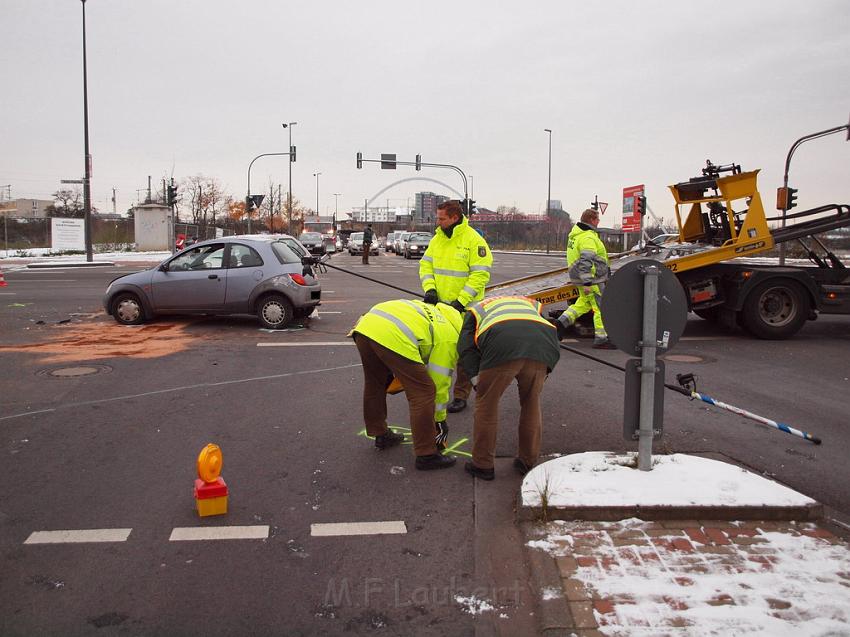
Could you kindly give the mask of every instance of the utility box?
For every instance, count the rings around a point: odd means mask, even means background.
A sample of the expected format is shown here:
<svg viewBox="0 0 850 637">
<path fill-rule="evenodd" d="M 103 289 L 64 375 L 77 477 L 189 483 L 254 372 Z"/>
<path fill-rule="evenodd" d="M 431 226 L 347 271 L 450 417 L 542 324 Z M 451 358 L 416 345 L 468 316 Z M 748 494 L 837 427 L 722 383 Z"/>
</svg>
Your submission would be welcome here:
<svg viewBox="0 0 850 637">
<path fill-rule="evenodd" d="M 134 218 L 135 238 L 138 251 L 170 251 L 172 247 L 172 236 L 171 211 L 169 207 L 158 204 L 142 204 L 133 209 Z"/>
</svg>

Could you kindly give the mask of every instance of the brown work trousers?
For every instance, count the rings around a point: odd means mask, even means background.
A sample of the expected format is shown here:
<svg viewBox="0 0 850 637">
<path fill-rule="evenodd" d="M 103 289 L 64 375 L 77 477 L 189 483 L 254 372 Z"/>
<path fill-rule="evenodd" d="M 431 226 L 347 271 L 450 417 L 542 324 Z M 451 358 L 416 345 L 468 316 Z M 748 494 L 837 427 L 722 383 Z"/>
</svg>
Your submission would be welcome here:
<svg viewBox="0 0 850 637">
<path fill-rule="evenodd" d="M 473 388 L 471 381 L 461 365 L 458 364 L 455 371 L 455 383 L 453 389 L 453 398 L 458 399 L 467 400 Z"/>
<path fill-rule="evenodd" d="M 521 409 L 518 430 L 518 457 L 529 467 L 533 467 L 537 461 L 540 449 L 542 429 L 542 419 L 539 399 L 547 374 L 546 363 L 530 359 L 517 359 L 502 363 L 497 366 L 480 371 L 476 394 L 473 430 L 473 445 L 472 454 L 473 464 L 479 468 L 492 469 L 494 465 L 497 434 L 499 402 L 503 394 L 513 380 L 517 379 Z"/>
<path fill-rule="evenodd" d="M 371 244 L 363 243 L 362 264 L 369 265 L 369 255 L 371 247 Z"/>
<path fill-rule="evenodd" d="M 409 420 L 415 455 L 420 456 L 430 455 L 438 453 L 435 442 L 435 408 L 436 388 L 424 364 L 415 362 L 400 355 L 359 333 L 355 333 L 354 339 L 362 362 L 364 377 L 363 411 L 367 434 L 372 437 L 388 433 L 387 418 L 386 388 L 392 375 L 401 382 L 409 403 Z"/>
</svg>

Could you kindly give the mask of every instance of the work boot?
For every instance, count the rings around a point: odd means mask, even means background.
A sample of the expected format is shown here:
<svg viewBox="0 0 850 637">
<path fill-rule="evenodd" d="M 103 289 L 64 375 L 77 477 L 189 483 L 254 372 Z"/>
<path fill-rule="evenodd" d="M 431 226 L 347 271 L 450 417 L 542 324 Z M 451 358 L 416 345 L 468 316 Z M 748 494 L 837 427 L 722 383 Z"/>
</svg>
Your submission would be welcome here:
<svg viewBox="0 0 850 637">
<path fill-rule="evenodd" d="M 379 435 L 375 437 L 375 447 L 379 449 L 386 449 L 400 444 L 404 439 L 404 435 L 399 433 L 393 432 L 392 430 L 388 430 L 386 434 Z"/>
<path fill-rule="evenodd" d="M 488 481 L 494 480 L 495 476 L 495 472 L 493 468 L 487 469 L 478 467 L 472 462 L 470 461 L 465 463 L 464 470 L 474 477 Z"/>
<path fill-rule="evenodd" d="M 446 456 L 439 454 L 430 454 L 432 455 L 418 456 L 416 457 L 415 466 L 417 470 L 433 470 L 449 468 L 456 463 L 456 458 L 453 456 Z"/>
<path fill-rule="evenodd" d="M 525 476 L 532 468 L 528 465 L 518 457 L 516 457 L 513 462 L 513 465 L 515 469 L 521 476 Z"/>
<path fill-rule="evenodd" d="M 447 407 L 447 412 L 452 413 L 457 413 L 463 411 L 467 406 L 467 402 L 465 399 L 455 398 Z"/>
<path fill-rule="evenodd" d="M 609 338 L 606 337 L 602 338 L 595 338 L 591 348 L 598 349 L 606 349 L 610 350 L 617 349 L 616 345 L 611 342 Z"/>
</svg>

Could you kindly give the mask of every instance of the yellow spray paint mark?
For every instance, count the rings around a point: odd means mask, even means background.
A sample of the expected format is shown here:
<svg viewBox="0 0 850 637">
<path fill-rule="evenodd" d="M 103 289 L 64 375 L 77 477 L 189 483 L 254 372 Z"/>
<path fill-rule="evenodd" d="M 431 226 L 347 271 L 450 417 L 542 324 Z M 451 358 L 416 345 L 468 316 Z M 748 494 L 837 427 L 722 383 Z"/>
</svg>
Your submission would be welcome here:
<svg viewBox="0 0 850 637">
<path fill-rule="evenodd" d="M 468 442 L 468 438 L 461 438 L 445 449 L 443 453 L 445 455 L 450 454 L 472 458 L 471 454 L 460 449 L 461 446 Z M 413 444 L 412 433 L 409 428 L 392 425 L 387 428 L 396 433 L 400 433 L 404 435 L 404 439 L 401 444 L 405 445 L 409 445 Z M 373 437 L 368 435 L 365 428 L 359 431 L 357 435 L 373 439 Z"/>
</svg>

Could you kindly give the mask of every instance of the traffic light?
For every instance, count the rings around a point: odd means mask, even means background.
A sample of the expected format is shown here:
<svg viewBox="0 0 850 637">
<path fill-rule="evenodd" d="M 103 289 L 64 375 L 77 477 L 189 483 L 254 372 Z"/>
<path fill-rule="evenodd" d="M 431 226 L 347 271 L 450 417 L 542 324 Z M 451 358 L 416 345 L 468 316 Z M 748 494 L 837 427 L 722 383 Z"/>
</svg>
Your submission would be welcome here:
<svg viewBox="0 0 850 637">
<path fill-rule="evenodd" d="M 474 211 L 474 207 L 475 201 L 468 198 L 463 200 L 462 204 L 465 215 L 468 219 Z"/>
<path fill-rule="evenodd" d="M 294 146 L 290 146 L 290 161 L 294 163 L 296 160 L 296 146 L 292 145 Z"/>
<path fill-rule="evenodd" d="M 356 157 L 357 164 L 356 165 L 357 169 L 362 169 L 362 152 L 357 152 Z"/>
<path fill-rule="evenodd" d="M 787 189 L 787 206 L 784 210 L 790 210 L 796 206 L 797 192 L 798 189 L 789 187 Z"/>
<path fill-rule="evenodd" d="M 421 155 L 417 153 L 415 161 L 415 170 L 417 171 L 421 171 Z"/>
<path fill-rule="evenodd" d="M 171 207 L 176 205 L 177 201 L 177 186 L 173 184 L 167 186 L 167 205 Z"/>
<path fill-rule="evenodd" d="M 599 209 L 598 200 L 598 196 L 595 196 L 595 198 L 593 202 L 591 202 L 591 208 L 594 210 L 598 211 Z"/>
<path fill-rule="evenodd" d="M 254 203 L 253 198 L 249 195 L 250 196 L 246 196 L 245 203 L 245 212 L 248 213 L 252 212 L 254 209 Z"/>
<path fill-rule="evenodd" d="M 642 195 L 635 197 L 636 213 L 641 216 L 645 216 L 647 211 L 646 204 L 646 197 Z"/>
</svg>

